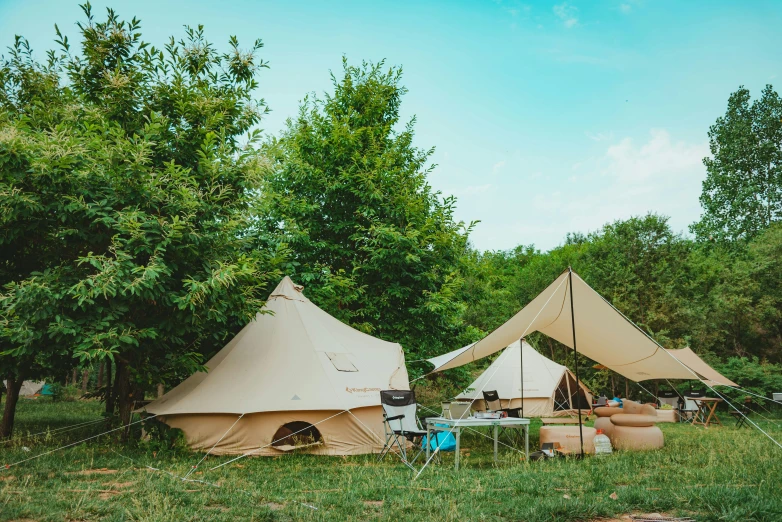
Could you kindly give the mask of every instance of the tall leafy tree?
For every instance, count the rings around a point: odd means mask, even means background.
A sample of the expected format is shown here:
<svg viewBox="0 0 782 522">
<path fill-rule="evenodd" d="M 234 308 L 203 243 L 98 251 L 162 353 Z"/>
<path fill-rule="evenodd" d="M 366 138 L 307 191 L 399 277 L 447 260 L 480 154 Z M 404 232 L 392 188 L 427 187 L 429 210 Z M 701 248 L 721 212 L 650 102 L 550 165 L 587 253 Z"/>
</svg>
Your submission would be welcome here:
<svg viewBox="0 0 782 522">
<path fill-rule="evenodd" d="M 773 222 L 782 219 L 782 101 L 771 85 L 767 85 L 758 100 L 752 101 L 749 90 L 742 87 L 729 97 L 727 111 L 709 130 L 709 142 L 712 156 L 704 159 L 707 174 L 700 199 L 703 210 L 702 219 L 691 228 L 701 238 L 709 238 L 716 241 L 750 240 Z"/>
<path fill-rule="evenodd" d="M 432 151 L 414 147 L 414 119 L 402 125 L 399 111 L 405 89 L 401 84 L 401 69 L 378 63 L 353 66 L 345 62 L 341 77 L 333 77 L 333 92 L 321 98 L 309 97 L 304 100 L 297 118 L 290 120 L 281 136 L 268 142 L 265 151 L 271 161 L 258 210 L 259 241 L 286 244 L 295 252 L 289 271 L 309 288 L 309 295 L 319 304 L 344 321 L 368 333 L 402 343 L 413 358 L 460 345 L 467 333 L 461 319 L 462 307 L 455 294 L 459 284 L 458 263 L 466 248 L 469 228 L 454 219 L 455 199 L 435 193 L 426 180 L 433 167 L 429 162 Z"/>
<path fill-rule="evenodd" d="M 232 37 L 226 53 L 220 53 L 205 39 L 203 27 L 185 29 L 185 37 L 158 49 L 142 41 L 139 20 L 123 21 L 110 9 L 104 21 L 96 21 L 88 4 L 83 7 L 87 19 L 78 25 L 82 38 L 80 53 L 58 32 L 59 51 L 50 53 L 47 65 L 36 65 L 23 39 L 19 39 L 2 68 L 3 113 L 0 122 L 0 239 L 3 243 L 4 291 L 1 300 L 3 356 L 19 363 L 59 349 L 84 362 L 107 358 L 115 362 L 115 389 L 121 420 L 128 421 L 133 401 L 158 381 L 180 379 L 199 367 L 201 359 L 262 308 L 270 284 L 279 278 L 278 266 L 285 247 L 272 251 L 255 248 L 246 234 L 251 199 L 260 186 L 264 166 L 254 145 L 260 133 L 254 129 L 266 108 L 255 96 L 257 72 L 267 64 L 257 57 L 260 41 L 244 52 Z M 31 71 L 40 71 L 51 84 L 46 90 L 19 80 Z M 49 111 L 48 95 L 63 101 Z"/>
</svg>

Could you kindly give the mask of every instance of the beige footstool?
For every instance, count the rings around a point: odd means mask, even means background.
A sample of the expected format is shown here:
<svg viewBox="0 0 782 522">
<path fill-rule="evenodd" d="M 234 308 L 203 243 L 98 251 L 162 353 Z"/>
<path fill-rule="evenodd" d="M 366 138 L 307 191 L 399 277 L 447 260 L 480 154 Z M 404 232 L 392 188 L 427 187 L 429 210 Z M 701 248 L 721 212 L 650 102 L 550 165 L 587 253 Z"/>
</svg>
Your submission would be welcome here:
<svg viewBox="0 0 782 522">
<path fill-rule="evenodd" d="M 540 428 L 540 444 L 542 449 L 544 443 L 549 443 L 558 442 L 561 448 L 567 450 L 572 454 L 580 453 L 581 449 L 579 430 L 579 426 L 544 426 Z M 594 438 L 596 434 L 596 429 L 592 427 L 583 426 L 584 453 L 594 453 Z"/>
</svg>

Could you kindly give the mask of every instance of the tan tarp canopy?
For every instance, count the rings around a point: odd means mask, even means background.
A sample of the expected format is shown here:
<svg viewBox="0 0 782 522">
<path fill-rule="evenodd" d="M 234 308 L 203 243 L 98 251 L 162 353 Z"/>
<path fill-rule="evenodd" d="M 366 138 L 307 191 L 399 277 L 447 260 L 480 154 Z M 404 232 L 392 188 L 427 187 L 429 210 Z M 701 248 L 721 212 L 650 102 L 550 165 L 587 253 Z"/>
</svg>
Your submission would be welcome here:
<svg viewBox="0 0 782 522">
<path fill-rule="evenodd" d="M 576 273 L 572 271 L 572 285 L 569 271 L 565 271 L 558 278 L 512 318 L 483 339 L 468 347 L 455 351 L 450 359 L 441 358 L 433 371 L 437 372 L 469 363 L 497 352 L 516 340 L 535 331 L 539 331 L 573 349 L 573 332 L 570 297 L 572 292 L 577 349 L 579 353 L 634 381 L 662 378 L 675 379 L 690 379 L 697 378 L 691 370 L 672 356 L 619 312 L 580 278 Z"/>
<path fill-rule="evenodd" d="M 698 374 L 709 386 L 719 385 L 735 387 L 740 386 L 722 375 L 711 367 L 688 347 L 681 349 L 672 349 L 667 351 Z"/>
<path fill-rule="evenodd" d="M 324 444 L 309 449 L 311 453 L 334 454 L 353 454 L 379 451 L 382 447 L 383 426 L 379 391 L 383 389 L 410 389 L 402 348 L 399 344 L 383 341 L 349 327 L 315 306 L 289 278 L 285 277 L 272 293 L 263 311 L 206 364 L 208 371 L 194 374 L 162 397 L 146 406 L 146 411 L 160 416 L 170 426 L 183 429 L 190 445 L 197 449 L 208 449 L 220 440 L 212 454 L 245 453 L 271 443 L 278 429 L 289 422 L 305 422 L 313 425 L 333 415 L 349 410 L 317 426 Z M 274 455 L 280 452 L 270 447 L 256 454 Z M 229 433 L 225 434 L 241 413 L 245 415 Z"/>
<path fill-rule="evenodd" d="M 519 350 L 523 350 L 523 405 L 525 417 L 551 417 L 573 414 L 577 407 L 576 402 L 579 395 L 575 377 L 568 368 L 545 357 L 526 342 L 516 341 L 506 348 L 497 358 L 465 391 L 458 395 L 457 399 L 474 400 L 473 409 L 486 410 L 482 392 L 497 390 L 503 408 L 520 408 L 522 404 L 521 381 L 522 354 Z M 587 405 L 592 403 L 592 393 L 582 382 L 581 389 Z"/>
</svg>

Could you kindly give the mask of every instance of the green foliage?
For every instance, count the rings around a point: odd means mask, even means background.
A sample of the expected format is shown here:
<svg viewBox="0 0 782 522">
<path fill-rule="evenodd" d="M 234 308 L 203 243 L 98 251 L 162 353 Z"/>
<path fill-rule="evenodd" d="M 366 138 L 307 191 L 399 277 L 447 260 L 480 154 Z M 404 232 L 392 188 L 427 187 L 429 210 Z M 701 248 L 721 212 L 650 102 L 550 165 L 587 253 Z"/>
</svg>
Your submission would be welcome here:
<svg viewBox="0 0 782 522">
<path fill-rule="evenodd" d="M 454 220 L 455 199 L 433 192 L 426 179 L 433 167 L 427 163 L 432 151 L 413 147 L 413 119 L 398 129 L 400 103 L 406 90 L 401 85 L 401 68 L 384 68 L 383 63 L 352 66 L 345 61 L 342 78 L 333 77 L 333 93 L 322 98 L 306 97 L 297 118 L 290 121 L 281 136 L 266 143 L 265 152 L 271 161 L 258 206 L 258 240 L 261 245 L 289 245 L 293 252 L 287 271 L 306 287 L 311 299 L 341 320 L 372 335 L 402 343 L 411 359 L 440 353 L 471 338 L 461 318 L 462 306 L 456 295 L 461 283 L 458 270 L 470 227 Z"/>
<path fill-rule="evenodd" d="M 141 40 L 139 20 L 124 22 L 110 9 L 104 22 L 96 22 L 88 4 L 84 7 L 86 21 L 79 24 L 82 40 L 79 53 L 58 33 L 59 52 L 50 52 L 47 65 L 36 64 L 25 40 L 19 37 L 0 68 L 0 104 L 0 230 L 2 293 L 0 297 L 0 322 L 4 354 L 17 361 L 76 357 L 83 363 L 108 357 L 129 366 L 133 383 L 144 388 L 166 380 L 177 382 L 197 369 L 203 359 L 260 310 L 271 285 L 281 277 L 278 267 L 286 253 L 283 245 L 273 250 L 255 248 L 246 236 L 251 198 L 260 186 L 264 164 L 257 152 L 258 131 L 253 129 L 266 109 L 262 101 L 254 98 L 257 72 L 267 64 L 257 58 L 260 40 L 246 53 L 232 37 L 229 53 L 220 53 L 205 39 L 203 27 L 185 29 L 185 37 L 158 49 Z M 66 74 L 68 83 L 58 82 Z"/>
<path fill-rule="evenodd" d="M 749 358 L 745 357 L 732 357 L 723 362 L 712 360 L 714 368 L 744 389 L 769 398 L 771 393 L 782 389 L 782 364 L 774 364 L 766 362 L 762 362 L 756 357 Z M 730 394 L 735 397 L 740 395 L 740 392 L 735 392 L 739 394 Z M 753 396 L 753 401 L 759 400 Z"/>
<path fill-rule="evenodd" d="M 708 174 L 703 183 L 703 192 L 700 199 L 704 212 L 701 221 L 691 228 L 701 238 L 720 242 L 752 239 L 773 222 L 782 218 L 782 100 L 771 85 L 767 85 L 760 98 L 751 103 L 750 91 L 743 87 L 730 96 L 726 113 L 709 130 L 710 147 L 712 156 L 704 159 Z"/>
</svg>

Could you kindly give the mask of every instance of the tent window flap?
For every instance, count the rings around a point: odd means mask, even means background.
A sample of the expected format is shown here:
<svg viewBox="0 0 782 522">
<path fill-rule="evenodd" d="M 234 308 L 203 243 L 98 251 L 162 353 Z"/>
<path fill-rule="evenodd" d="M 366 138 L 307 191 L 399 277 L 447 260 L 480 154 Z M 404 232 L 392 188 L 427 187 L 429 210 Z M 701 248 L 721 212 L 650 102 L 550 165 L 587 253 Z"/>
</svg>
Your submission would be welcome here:
<svg viewBox="0 0 782 522">
<path fill-rule="evenodd" d="M 346 353 L 340 353 L 326 352 L 326 354 L 333 365 L 338 371 L 347 372 L 357 372 L 358 370 L 349 359 Z"/>
</svg>

